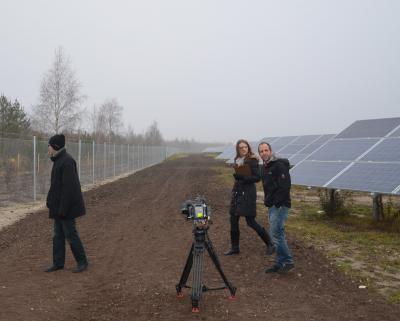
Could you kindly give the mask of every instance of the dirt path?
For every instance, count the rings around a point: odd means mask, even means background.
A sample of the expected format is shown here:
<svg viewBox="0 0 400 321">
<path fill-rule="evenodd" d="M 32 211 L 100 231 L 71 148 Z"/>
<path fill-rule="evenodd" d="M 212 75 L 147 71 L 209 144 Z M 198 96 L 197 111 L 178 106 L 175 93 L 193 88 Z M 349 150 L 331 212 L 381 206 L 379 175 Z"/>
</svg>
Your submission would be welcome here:
<svg viewBox="0 0 400 321">
<path fill-rule="evenodd" d="M 228 238 L 229 226 L 228 222 L 229 188 L 223 187 L 216 181 L 214 168 L 223 163 L 201 156 L 193 156 L 157 165 L 115 182 L 85 193 L 88 214 L 77 222 L 90 259 L 90 270 L 81 274 L 70 273 L 74 265 L 69 251 L 65 270 L 49 274 L 40 271 L 51 262 L 51 237 L 52 223 L 45 212 L 33 214 L 0 232 L 0 321 L 35 320 L 69 321 L 76 320 L 192 320 L 317 320 L 399 320 L 400 307 L 383 302 L 381 298 L 365 290 L 358 289 L 358 285 L 336 271 L 322 255 L 312 249 L 304 248 L 301 242 L 289 239 L 296 261 L 296 271 L 287 275 L 268 275 L 264 273 L 265 266 L 273 261 L 264 257 L 264 247 L 254 232 L 242 223 L 241 255 L 234 257 L 225 257 L 221 254 L 229 245 Z M 204 293 L 200 314 L 192 314 L 189 293 L 186 289 L 184 299 L 176 300 L 175 285 L 178 281 L 192 241 L 191 226 L 179 212 L 181 202 L 198 194 L 204 194 L 213 210 L 213 222 L 209 234 L 219 255 L 225 273 L 238 289 L 236 301 L 228 301 L 226 291 L 217 291 Z M 207 286 L 220 286 L 220 280 L 212 264 L 208 259 L 204 275 Z M 265 215 L 259 213 L 259 220 L 266 225 Z"/>
</svg>

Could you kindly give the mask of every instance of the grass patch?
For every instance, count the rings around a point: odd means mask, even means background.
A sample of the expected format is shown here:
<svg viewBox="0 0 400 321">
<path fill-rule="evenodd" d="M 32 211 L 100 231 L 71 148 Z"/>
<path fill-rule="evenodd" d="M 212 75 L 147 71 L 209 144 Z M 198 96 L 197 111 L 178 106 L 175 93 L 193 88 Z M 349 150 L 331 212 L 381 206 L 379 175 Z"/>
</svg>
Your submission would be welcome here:
<svg viewBox="0 0 400 321">
<path fill-rule="evenodd" d="M 204 153 L 203 155 L 207 157 L 215 158 L 221 153 L 215 152 L 210 152 L 208 153 Z"/>
<path fill-rule="evenodd" d="M 165 160 L 170 161 L 171 161 L 182 158 L 188 157 L 189 154 L 185 153 L 177 153 L 172 155 Z"/>
<path fill-rule="evenodd" d="M 234 171 L 233 170 L 229 165 L 224 165 L 226 166 L 219 166 L 214 169 L 216 170 L 218 177 L 216 177 L 220 180 L 221 184 L 223 184 L 226 186 L 232 186 L 234 182 L 234 179 L 232 175 Z"/>
</svg>

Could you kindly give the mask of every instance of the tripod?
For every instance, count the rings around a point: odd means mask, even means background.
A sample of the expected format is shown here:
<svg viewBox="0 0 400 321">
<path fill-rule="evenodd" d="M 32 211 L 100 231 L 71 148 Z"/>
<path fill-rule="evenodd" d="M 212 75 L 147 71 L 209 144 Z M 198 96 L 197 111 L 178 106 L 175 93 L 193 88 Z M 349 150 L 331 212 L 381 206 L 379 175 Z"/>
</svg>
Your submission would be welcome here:
<svg viewBox="0 0 400 321">
<path fill-rule="evenodd" d="M 193 231 L 194 237 L 194 241 L 192 245 L 184 268 L 179 282 L 176 286 L 177 296 L 179 298 L 183 297 L 182 288 L 191 288 L 192 312 L 196 313 L 200 311 L 199 308 L 202 292 L 213 290 L 229 289 L 230 293 L 230 299 L 235 299 L 236 288 L 229 282 L 222 270 L 221 265 L 211 241 L 208 235 L 208 225 L 202 226 L 195 226 Z M 204 261 L 204 254 L 206 248 L 215 266 L 224 282 L 225 286 L 216 288 L 209 288 L 203 284 L 202 273 L 203 275 Z M 192 286 L 187 286 L 186 283 L 193 266 L 192 281 Z"/>
</svg>

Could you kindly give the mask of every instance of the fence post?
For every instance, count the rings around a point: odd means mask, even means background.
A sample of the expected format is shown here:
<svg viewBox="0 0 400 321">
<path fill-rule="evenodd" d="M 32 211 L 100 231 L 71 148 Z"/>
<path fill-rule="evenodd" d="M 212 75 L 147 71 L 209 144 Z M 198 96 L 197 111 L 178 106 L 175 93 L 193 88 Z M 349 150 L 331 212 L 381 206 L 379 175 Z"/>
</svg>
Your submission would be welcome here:
<svg viewBox="0 0 400 321">
<path fill-rule="evenodd" d="M 80 180 L 81 177 L 81 139 L 79 139 L 78 144 L 78 176 Z"/>
<path fill-rule="evenodd" d="M 130 170 L 129 157 L 130 151 L 129 144 L 128 142 L 127 149 L 127 169 L 128 173 Z"/>
<path fill-rule="evenodd" d="M 103 176 L 105 180 L 106 177 L 106 167 L 107 161 L 106 146 L 106 142 L 104 142 L 104 153 L 103 158 L 104 156 L 103 163 Z"/>
<path fill-rule="evenodd" d="M 123 174 L 124 170 L 123 172 L 124 165 L 123 167 L 123 146 L 122 142 L 120 146 L 121 152 L 121 164 L 120 171 L 119 175 Z"/>
<path fill-rule="evenodd" d="M 145 151 L 145 147 L 146 146 L 142 145 L 142 168 L 144 168 L 145 164 L 145 157 L 144 155 Z"/>
<path fill-rule="evenodd" d="M 92 144 L 92 165 L 93 181 L 93 185 L 95 182 L 95 142 L 93 139 Z"/>
<path fill-rule="evenodd" d="M 114 144 L 114 178 L 115 176 L 115 142 Z"/>
<path fill-rule="evenodd" d="M 33 198 L 35 202 L 37 200 L 36 189 L 36 136 L 33 136 Z"/>
</svg>

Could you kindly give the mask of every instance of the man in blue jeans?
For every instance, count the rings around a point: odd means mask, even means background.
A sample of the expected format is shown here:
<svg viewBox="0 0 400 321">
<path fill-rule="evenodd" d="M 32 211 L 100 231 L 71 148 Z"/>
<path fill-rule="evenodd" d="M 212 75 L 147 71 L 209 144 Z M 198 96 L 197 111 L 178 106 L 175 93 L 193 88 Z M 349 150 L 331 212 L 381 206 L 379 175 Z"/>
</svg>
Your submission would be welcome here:
<svg viewBox="0 0 400 321">
<path fill-rule="evenodd" d="M 268 214 L 270 230 L 270 235 L 276 247 L 276 263 L 271 267 L 266 269 L 265 273 L 284 273 L 294 269 L 294 262 L 285 237 L 285 223 L 287 219 L 289 209 L 291 205 L 290 191 L 291 185 L 291 180 L 289 172 L 290 165 L 288 160 L 283 158 L 277 158 L 272 152 L 270 144 L 266 142 L 261 142 L 258 147 L 258 151 L 263 163 L 261 167 L 261 176 L 264 192 L 264 203 L 268 210 Z"/>
</svg>

